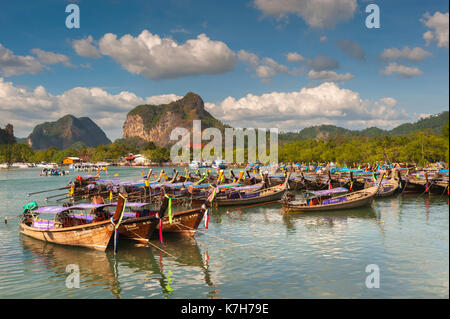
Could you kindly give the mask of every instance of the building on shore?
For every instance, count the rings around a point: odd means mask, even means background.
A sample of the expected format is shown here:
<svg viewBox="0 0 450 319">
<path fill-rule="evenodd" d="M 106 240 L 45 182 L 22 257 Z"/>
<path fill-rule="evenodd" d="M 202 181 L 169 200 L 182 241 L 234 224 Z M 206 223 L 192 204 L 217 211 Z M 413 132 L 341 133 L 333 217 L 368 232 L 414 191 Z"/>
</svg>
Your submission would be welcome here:
<svg viewBox="0 0 450 319">
<path fill-rule="evenodd" d="M 78 157 L 67 157 L 63 159 L 62 164 L 65 165 L 69 166 L 75 164 L 77 164 L 83 161 Z"/>
</svg>

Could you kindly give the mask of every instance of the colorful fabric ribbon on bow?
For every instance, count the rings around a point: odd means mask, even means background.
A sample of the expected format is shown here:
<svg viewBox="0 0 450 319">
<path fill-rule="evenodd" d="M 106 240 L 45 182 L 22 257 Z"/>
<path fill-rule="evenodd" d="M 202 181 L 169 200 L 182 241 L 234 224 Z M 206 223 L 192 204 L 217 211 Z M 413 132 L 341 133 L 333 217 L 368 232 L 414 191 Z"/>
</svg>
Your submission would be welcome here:
<svg viewBox="0 0 450 319">
<path fill-rule="evenodd" d="M 208 229 L 209 223 L 209 209 L 206 209 L 205 214 L 205 229 Z"/>
<path fill-rule="evenodd" d="M 218 191 L 218 188 L 214 188 L 214 190 L 208 198 L 207 201 L 211 202 L 213 201 L 217 191 Z"/>
<path fill-rule="evenodd" d="M 205 180 L 207 176 L 206 171 L 203 175 L 203 178 L 202 179 L 198 181 L 198 185 L 199 184 Z"/>
<path fill-rule="evenodd" d="M 165 197 L 169 199 L 168 208 L 169 223 L 171 224 L 172 223 L 172 219 L 171 204 L 171 199 L 172 201 L 171 197 L 170 197 L 166 194 L 165 193 Z"/>
</svg>

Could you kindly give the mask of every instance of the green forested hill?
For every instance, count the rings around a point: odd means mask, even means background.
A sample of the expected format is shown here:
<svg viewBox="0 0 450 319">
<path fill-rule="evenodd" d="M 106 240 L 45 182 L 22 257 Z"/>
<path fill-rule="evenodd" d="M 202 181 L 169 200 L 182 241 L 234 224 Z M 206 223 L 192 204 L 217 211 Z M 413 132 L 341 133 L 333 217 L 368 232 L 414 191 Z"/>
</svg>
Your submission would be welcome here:
<svg viewBox="0 0 450 319">
<path fill-rule="evenodd" d="M 111 143 L 101 128 L 96 125 L 90 118 L 86 117 L 77 118 L 72 115 L 67 115 L 54 122 L 47 122 L 37 125 L 29 136 L 28 138 L 28 142 L 33 149 L 42 150 L 53 146 L 59 149 L 65 149 L 70 147 L 74 144 L 80 142 L 88 146 L 94 147 L 100 144 L 107 144 Z"/>
<path fill-rule="evenodd" d="M 3 130 L 0 126 L 0 145 L 5 144 L 12 144 L 16 143 L 16 139 L 14 136 L 13 130 L 13 126 L 11 124 L 7 124 Z"/>
<path fill-rule="evenodd" d="M 280 134 L 279 139 L 282 142 L 291 142 L 297 140 L 302 140 L 311 138 L 316 139 L 331 138 L 337 135 L 350 136 L 358 137 L 359 136 L 371 137 L 382 136 L 394 136 L 407 135 L 416 131 L 425 130 L 429 130 L 432 134 L 439 135 L 441 134 L 443 128 L 449 120 L 449 112 L 447 111 L 442 112 L 442 113 L 421 119 L 414 123 L 408 123 L 402 124 L 390 130 L 384 130 L 376 127 L 372 127 L 362 130 L 351 130 L 332 125 L 324 125 L 308 127 L 296 133 L 289 132 Z"/>
</svg>

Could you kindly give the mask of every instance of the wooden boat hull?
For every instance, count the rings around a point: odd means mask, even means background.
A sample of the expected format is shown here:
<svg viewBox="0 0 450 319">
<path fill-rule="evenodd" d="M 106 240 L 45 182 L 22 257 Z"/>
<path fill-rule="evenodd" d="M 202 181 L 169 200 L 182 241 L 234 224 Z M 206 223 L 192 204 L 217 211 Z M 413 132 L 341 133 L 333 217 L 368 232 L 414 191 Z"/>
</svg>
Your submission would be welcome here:
<svg viewBox="0 0 450 319">
<path fill-rule="evenodd" d="M 369 191 L 360 198 L 332 204 L 324 205 L 318 205 L 312 206 L 293 204 L 283 204 L 283 209 L 285 213 L 301 213 L 316 212 L 331 211 L 336 210 L 349 209 L 371 205 L 377 193 L 377 187 L 372 187 L 370 191 Z M 355 193 L 349 196 L 354 196 Z"/>
<path fill-rule="evenodd" d="M 408 181 L 407 181 L 405 182 L 404 183 L 405 187 L 403 193 L 421 193 L 425 191 L 425 184 L 420 184 Z"/>
<path fill-rule="evenodd" d="M 380 197 L 388 197 L 394 195 L 394 194 L 397 190 L 399 186 L 399 185 L 398 181 L 394 180 L 392 180 L 387 183 L 383 185 L 382 185 L 377 194 L 379 198 Z"/>
<path fill-rule="evenodd" d="M 137 241 L 143 244 L 147 244 L 151 236 L 158 225 L 158 221 L 159 220 L 152 216 L 150 217 L 132 218 L 123 220 L 119 227 L 119 234 L 124 236 L 131 240 Z"/>
<path fill-rule="evenodd" d="M 250 192 L 239 193 L 239 198 L 221 198 L 220 195 L 215 197 L 212 203 L 213 205 L 218 206 L 248 205 L 268 202 L 281 200 L 284 194 L 287 192 L 290 173 L 288 173 L 284 180 L 283 184 L 267 188 L 260 189 Z"/>
<path fill-rule="evenodd" d="M 167 213 L 162 220 L 162 229 L 163 233 L 169 233 L 176 234 L 188 237 L 194 236 L 199 225 L 205 213 L 204 209 L 199 208 L 173 213 L 172 216 L 172 223 L 169 222 L 169 218 Z M 159 230 L 159 222 L 156 227 L 158 232 L 154 232 L 154 237 L 156 237 Z"/>
<path fill-rule="evenodd" d="M 447 194 L 449 190 L 449 182 L 447 181 L 439 181 L 432 185 L 431 190 L 432 192 L 443 195 L 447 190 Z"/>
<path fill-rule="evenodd" d="M 109 220 L 96 223 L 63 228 L 47 229 L 49 230 L 38 229 L 28 226 L 22 222 L 19 227 L 19 232 L 25 235 L 44 241 L 64 245 L 77 246 L 84 247 L 100 251 L 105 251 L 107 247 L 114 230 L 112 223 Z"/>
<path fill-rule="evenodd" d="M 426 192 L 427 185 L 427 181 L 423 179 L 413 178 L 407 178 L 403 183 L 405 186 L 404 193 L 421 193 L 421 194 Z M 428 191 L 429 193 L 438 194 L 442 195 L 448 188 L 448 181 L 438 180 L 429 180 L 428 183 L 429 188 Z"/>
</svg>

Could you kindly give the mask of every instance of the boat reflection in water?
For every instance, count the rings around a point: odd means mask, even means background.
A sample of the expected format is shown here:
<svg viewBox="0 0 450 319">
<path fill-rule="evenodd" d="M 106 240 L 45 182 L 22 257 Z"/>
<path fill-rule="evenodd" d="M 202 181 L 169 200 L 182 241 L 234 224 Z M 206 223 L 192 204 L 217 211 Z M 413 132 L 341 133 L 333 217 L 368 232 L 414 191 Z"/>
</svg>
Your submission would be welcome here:
<svg viewBox="0 0 450 319">
<path fill-rule="evenodd" d="M 296 214 L 283 214 L 283 220 L 287 228 L 288 232 L 296 232 L 296 223 L 302 223 L 307 228 L 327 227 L 331 228 L 347 222 L 348 219 L 372 219 L 376 222 L 379 218 L 375 209 L 371 206 L 357 208 L 330 212 L 330 211 Z"/>
<path fill-rule="evenodd" d="M 69 274 L 66 270 L 67 265 L 77 265 L 80 272 L 80 285 L 89 287 L 94 286 L 106 286 L 116 297 L 120 297 L 120 284 L 117 279 L 119 275 L 115 271 L 114 264 L 105 252 L 84 249 L 77 247 L 70 247 L 42 241 L 26 236 L 21 236 L 21 240 L 23 245 L 24 253 L 32 256 L 33 263 L 37 263 L 44 266 L 46 270 L 54 273 L 64 281 Z"/>
<path fill-rule="evenodd" d="M 170 286 L 172 271 L 168 268 L 179 267 L 197 267 L 201 269 L 203 280 L 207 286 L 214 288 L 208 264 L 209 254 L 205 250 L 205 260 L 194 238 L 179 238 L 179 236 L 166 236 L 164 245 L 152 240 L 150 248 L 127 240 L 120 241 L 121 250 L 115 256 L 111 250 L 102 252 L 74 247 L 69 247 L 41 241 L 27 236 L 21 236 L 24 253 L 31 256 L 32 263 L 44 266 L 47 271 L 53 273 L 64 282 L 69 274 L 66 270 L 67 265 L 77 265 L 80 272 L 80 287 L 99 287 L 110 290 L 116 298 L 124 297 L 124 290 L 121 286 L 121 275 L 125 283 L 130 284 L 129 274 L 141 275 L 157 285 L 151 284 L 152 288 L 159 285 L 159 291 L 156 295 L 161 295 L 165 298 L 171 297 L 174 289 Z M 135 286 L 143 284 L 142 279 L 136 279 Z M 208 297 L 214 297 L 215 289 L 211 289 Z M 177 277 L 178 285 L 181 280 Z M 88 298 L 87 295 L 80 298 Z"/>
</svg>

